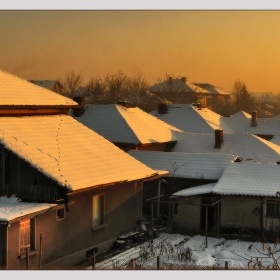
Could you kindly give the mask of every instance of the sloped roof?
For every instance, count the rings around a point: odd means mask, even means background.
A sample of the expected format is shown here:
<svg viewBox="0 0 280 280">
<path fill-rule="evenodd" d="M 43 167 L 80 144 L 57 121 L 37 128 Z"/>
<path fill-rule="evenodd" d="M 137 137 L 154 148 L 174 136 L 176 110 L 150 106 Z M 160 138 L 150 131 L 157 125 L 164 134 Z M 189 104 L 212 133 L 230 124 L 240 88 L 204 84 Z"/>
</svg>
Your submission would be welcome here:
<svg viewBox="0 0 280 280">
<path fill-rule="evenodd" d="M 251 115 L 247 113 L 246 112 L 241 110 L 242 111 L 239 111 L 232 115 L 232 117 L 237 118 L 244 118 L 251 119 Z"/>
<path fill-rule="evenodd" d="M 30 80 L 28 81 L 34 84 L 42 87 L 48 89 L 58 81 L 55 80 Z"/>
<path fill-rule="evenodd" d="M 44 88 L 38 86 L 18 77 L 8 73 L 0 69 L 0 107 L 22 106 L 35 107 L 42 106 L 47 107 L 51 106 L 60 107 L 69 107 L 69 108 L 77 106 L 78 104 L 72 100 L 68 98 Z"/>
<path fill-rule="evenodd" d="M 224 118 L 218 114 L 206 108 L 198 109 L 197 107 L 190 104 L 169 104 L 168 107 L 169 111 L 165 114 L 159 114 L 157 110 L 150 112 L 151 115 L 155 116 L 165 122 L 181 130 L 186 132 L 209 133 L 214 133 L 214 129 L 222 129 L 226 132 L 233 132 L 223 121 Z"/>
<path fill-rule="evenodd" d="M 110 141 L 116 143 L 133 143 L 137 145 L 139 144 L 162 143 L 172 141 L 176 141 L 176 137 L 171 133 L 171 129 L 179 131 L 178 129 L 174 128 L 169 125 L 145 112 L 138 108 L 127 108 L 120 105 L 113 104 L 105 105 L 85 105 L 85 110 L 84 114 L 78 117 L 74 117 L 76 120 L 98 133 Z"/>
<path fill-rule="evenodd" d="M 60 185 L 66 187 L 71 191 L 112 183 L 126 181 L 130 181 L 149 177 L 158 173 L 133 158 L 121 150 L 101 136 L 79 123 L 70 116 L 64 115 L 55 115 L 51 116 L 17 117 L 0 117 L 0 142 L 6 149 L 10 150 L 19 157 L 29 163 L 40 172 L 51 178 Z"/>
<path fill-rule="evenodd" d="M 249 160 L 252 162 L 268 162 L 274 164 L 280 160 L 280 146 L 274 144 L 257 136 L 249 134 L 223 134 L 224 143 L 221 148 L 214 148 L 215 142 L 215 136 L 212 134 L 190 133 L 184 132 L 173 132 L 178 140 L 177 144 L 175 146 L 172 150 L 173 152 L 202 153 L 230 154 L 233 155 L 238 156 L 243 159 L 243 161 Z"/>
<path fill-rule="evenodd" d="M 229 164 L 219 181 L 216 184 L 212 192 L 215 193 L 225 195 L 246 195 L 267 196 L 271 196 L 276 197 L 276 192 L 280 192 L 280 165 L 261 164 L 247 163 L 243 163 L 239 163 Z"/>
<path fill-rule="evenodd" d="M 250 92 L 250 95 L 255 98 L 256 98 L 256 101 L 259 102 L 278 103 L 278 101 L 276 95 L 275 95 L 271 92 Z"/>
<path fill-rule="evenodd" d="M 52 208 L 58 204 L 42 203 L 35 203 L 23 202 L 18 198 L 14 196 L 9 197 L 9 198 L 5 196 L 1 196 L 0 199 L 0 221 L 10 221 L 17 218 L 25 216 L 29 214 L 36 213 L 40 211 L 47 210 Z"/>
<path fill-rule="evenodd" d="M 189 83 L 180 78 L 173 78 L 171 83 L 169 80 L 168 80 L 154 85 L 148 88 L 149 91 L 154 92 L 167 92 L 171 91 L 174 92 L 178 92 L 195 93 L 193 92 L 199 93 L 210 94 L 210 92 L 209 91 L 195 85 L 196 84 Z"/>
<path fill-rule="evenodd" d="M 251 118 L 228 118 L 224 117 L 223 120 L 226 124 L 227 126 L 231 128 L 233 132 L 238 133 L 249 133 L 253 134 L 274 135 L 280 135 L 280 119 L 272 118 L 270 119 L 258 118 L 257 122 L 257 126 L 253 127 L 251 127 Z"/>
<path fill-rule="evenodd" d="M 272 136 L 274 137 L 270 140 L 268 141 L 270 142 L 279 146 L 280 146 L 280 135 L 274 135 L 276 136 Z"/>
<path fill-rule="evenodd" d="M 218 180 L 222 174 L 228 164 L 232 162 L 237 158 L 233 155 L 196 153 L 162 152 L 146 151 L 139 151 L 131 150 L 127 152 L 135 158 L 146 165 L 153 169 L 168 170 L 170 174 L 169 177 L 190 178 L 197 179 L 201 179 Z"/>
<path fill-rule="evenodd" d="M 216 95 L 214 94 L 226 95 L 228 96 L 234 93 L 231 92 L 218 87 L 212 85 L 208 83 L 195 83 L 193 84 L 201 88 L 210 92 L 210 93 Z"/>
<path fill-rule="evenodd" d="M 191 196 L 195 195 L 206 194 L 211 193 L 216 184 L 217 183 L 209 183 L 211 184 L 200 185 L 202 186 L 197 186 L 181 190 L 171 195 L 173 196 L 171 197 L 176 196 L 174 197 L 181 196 Z"/>
</svg>

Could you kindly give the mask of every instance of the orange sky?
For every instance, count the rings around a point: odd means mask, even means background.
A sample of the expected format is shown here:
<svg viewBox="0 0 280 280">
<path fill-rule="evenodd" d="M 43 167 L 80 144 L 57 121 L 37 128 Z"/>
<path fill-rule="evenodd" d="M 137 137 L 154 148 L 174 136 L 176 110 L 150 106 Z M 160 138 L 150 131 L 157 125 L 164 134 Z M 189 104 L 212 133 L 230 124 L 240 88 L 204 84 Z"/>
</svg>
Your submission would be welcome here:
<svg viewBox="0 0 280 280">
<path fill-rule="evenodd" d="M 92 76 L 112 73 L 120 69 L 129 75 L 134 75 L 141 72 L 152 85 L 157 79 L 167 73 L 177 76 L 187 76 L 190 82 L 206 82 L 231 90 L 234 82 L 238 78 L 246 83 L 249 91 L 280 92 L 280 80 L 277 75 L 280 71 L 280 11 L 122 11 L 2 11 L 0 13 L 0 33 L 1 37 L 0 52 L 0 69 L 14 74 L 26 79 L 53 79 L 62 78 L 67 70 L 81 71 L 85 82 Z"/>
</svg>

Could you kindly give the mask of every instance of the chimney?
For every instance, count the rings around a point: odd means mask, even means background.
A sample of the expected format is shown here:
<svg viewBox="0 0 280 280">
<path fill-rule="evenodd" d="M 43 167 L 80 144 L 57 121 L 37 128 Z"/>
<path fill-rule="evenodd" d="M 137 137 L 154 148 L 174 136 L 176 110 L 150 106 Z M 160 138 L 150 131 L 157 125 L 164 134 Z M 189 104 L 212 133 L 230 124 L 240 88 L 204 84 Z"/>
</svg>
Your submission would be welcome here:
<svg viewBox="0 0 280 280">
<path fill-rule="evenodd" d="M 77 96 L 72 99 L 79 104 L 79 107 L 75 108 L 72 109 L 74 117 L 75 116 L 81 116 L 84 112 L 84 97 L 82 96 Z"/>
<path fill-rule="evenodd" d="M 215 132 L 215 148 L 221 148 L 224 142 L 223 139 L 223 130 L 221 129 L 216 129 Z"/>
<path fill-rule="evenodd" d="M 171 84 L 173 80 L 172 76 L 171 78 L 170 76 L 168 80 L 170 84 Z"/>
<path fill-rule="evenodd" d="M 181 79 L 183 83 L 186 83 L 186 77 L 182 77 Z"/>
<path fill-rule="evenodd" d="M 158 113 L 161 114 L 166 114 L 168 111 L 168 105 L 166 104 L 161 103 L 163 104 L 158 104 Z"/>
<path fill-rule="evenodd" d="M 251 123 L 251 127 L 256 127 L 257 125 L 257 118 L 258 120 L 257 115 L 257 111 L 253 111 L 252 114 Z"/>
<path fill-rule="evenodd" d="M 128 101 L 117 101 L 117 104 L 122 105 L 124 107 L 129 108 L 129 104 Z"/>
</svg>

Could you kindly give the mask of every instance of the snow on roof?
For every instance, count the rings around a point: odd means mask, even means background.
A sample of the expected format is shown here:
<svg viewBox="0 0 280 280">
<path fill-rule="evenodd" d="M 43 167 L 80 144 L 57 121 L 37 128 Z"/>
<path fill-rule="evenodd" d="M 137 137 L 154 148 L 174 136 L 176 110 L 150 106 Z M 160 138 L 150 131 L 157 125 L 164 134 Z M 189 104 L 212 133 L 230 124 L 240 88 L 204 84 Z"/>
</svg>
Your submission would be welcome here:
<svg viewBox="0 0 280 280">
<path fill-rule="evenodd" d="M 171 195 L 174 196 L 190 196 L 195 195 L 206 194 L 211 193 L 216 184 L 217 183 L 209 183 L 211 184 L 200 185 L 202 186 L 197 186 L 181 190 Z"/>
<path fill-rule="evenodd" d="M 134 93 L 129 95 L 125 97 L 125 100 L 132 104 L 139 105 L 137 104 L 149 105 L 168 104 L 172 103 L 172 102 L 160 97 L 157 95 L 148 91 L 142 91 L 140 92 Z"/>
<path fill-rule="evenodd" d="M 216 180 L 220 178 L 227 165 L 235 160 L 236 156 L 232 155 L 212 154 L 191 153 L 165 152 L 143 151 L 131 150 L 127 153 L 146 165 L 155 170 L 158 169 L 164 170 L 168 170 L 170 174 L 169 177 L 189 178 L 202 179 Z"/>
<path fill-rule="evenodd" d="M 29 163 L 40 172 L 53 179 L 60 185 L 67 187 L 70 191 L 111 183 L 136 180 L 152 176 L 156 174 L 156 172 L 133 158 L 121 150 L 104 138 L 81 124 L 75 120 L 71 116 L 63 115 L 55 115 L 51 116 L 17 117 L 0 117 L 0 143 L 4 145 L 6 149 L 10 150 L 21 158 Z"/>
<path fill-rule="evenodd" d="M 233 132 L 238 133 L 248 133 L 252 134 L 269 135 L 280 135 L 280 119 L 275 118 L 267 119 L 262 118 L 258 118 L 257 122 L 257 126 L 253 127 L 251 127 L 251 118 L 228 118 L 224 117 L 223 120 L 226 124 Z"/>
<path fill-rule="evenodd" d="M 244 160 L 242 161 L 259 162 L 266 162 L 274 164 L 280 160 L 280 148 L 279 146 L 252 134 L 223 134 L 224 144 L 219 148 L 214 148 L 215 142 L 215 136 L 212 134 L 192 133 L 182 132 L 173 132 L 178 140 L 177 144 L 176 144 L 172 150 L 172 152 L 201 153 L 229 154 L 233 155 L 238 156 Z"/>
<path fill-rule="evenodd" d="M 168 106 L 169 111 L 165 114 L 159 114 L 157 110 L 150 112 L 151 115 L 155 116 L 165 122 L 183 131 L 190 132 L 213 133 L 215 129 L 222 129 L 226 132 L 233 132 L 228 127 L 223 121 L 223 117 L 216 113 L 206 108 L 202 108 L 200 111 L 197 107 L 190 104 L 172 104 Z"/>
<path fill-rule="evenodd" d="M 280 135 L 274 135 L 272 139 L 268 141 L 276 145 L 280 146 Z"/>
<path fill-rule="evenodd" d="M 237 118 L 244 118 L 251 119 L 251 115 L 247 113 L 246 112 L 241 110 L 242 111 L 239 111 L 236 113 L 232 115 L 232 117 Z"/>
<path fill-rule="evenodd" d="M 173 93 L 180 92 L 184 92 L 191 93 L 195 92 L 199 93 L 210 94 L 210 92 L 209 91 L 195 85 L 196 84 L 186 82 L 184 79 L 180 78 L 172 78 L 172 80 L 168 80 L 161 83 L 156 84 L 148 88 L 149 91 L 154 92 L 175 92 Z"/>
<path fill-rule="evenodd" d="M 212 85 L 208 83 L 195 83 L 193 84 L 208 91 L 212 94 L 229 95 L 234 94 L 231 92 L 218 87 Z"/>
<path fill-rule="evenodd" d="M 248 195 L 267 196 L 271 196 L 276 197 L 276 192 L 280 192 L 280 166 L 278 165 L 265 164 L 243 163 L 242 162 L 228 165 L 222 176 L 213 189 L 213 193 L 221 194 L 226 195 Z"/>
<path fill-rule="evenodd" d="M 77 117 L 73 117 L 78 121 L 84 125 L 98 133 L 110 141 L 116 143 L 132 143 L 137 144 L 161 143 L 178 140 L 172 135 L 171 129 L 179 131 L 179 129 L 174 128 L 171 126 L 145 112 L 138 108 L 127 108 L 120 105 L 112 104 L 107 105 L 86 105 L 84 115 Z"/>
<path fill-rule="evenodd" d="M 42 203 L 35 203 L 23 202 L 18 198 L 12 195 L 9 199 L 7 196 L 1 196 L 0 199 L 0 221 L 10 221 L 17 218 L 22 217 L 26 215 L 38 212 L 38 211 L 47 210 L 57 205 L 56 204 Z"/>
<path fill-rule="evenodd" d="M 257 102 L 261 102 L 276 103 L 278 104 L 278 101 L 276 95 L 271 92 L 250 92 L 250 95 L 255 98 Z"/>
<path fill-rule="evenodd" d="M 73 105 L 77 106 L 78 104 L 72 100 L 68 98 L 44 88 L 33 84 L 25 80 L 1 70 L 0 71 L 0 107 L 15 106 L 61 106 L 72 107 Z"/>
<path fill-rule="evenodd" d="M 48 89 L 58 81 L 55 80 L 30 80 L 28 81 L 34 84 L 42 87 Z"/>
</svg>

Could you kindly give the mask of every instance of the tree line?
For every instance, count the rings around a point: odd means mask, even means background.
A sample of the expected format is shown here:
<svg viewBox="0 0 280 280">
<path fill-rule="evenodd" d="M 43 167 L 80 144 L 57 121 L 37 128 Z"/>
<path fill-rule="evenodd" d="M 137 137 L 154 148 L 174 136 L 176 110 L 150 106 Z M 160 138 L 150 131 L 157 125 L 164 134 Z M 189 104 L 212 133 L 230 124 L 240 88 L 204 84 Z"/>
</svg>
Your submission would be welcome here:
<svg viewBox="0 0 280 280">
<path fill-rule="evenodd" d="M 72 98 L 77 95 L 81 95 L 86 97 L 88 102 L 94 104 L 113 104 L 119 101 L 124 101 L 129 95 L 133 105 L 141 107 L 141 102 L 138 98 L 138 94 L 142 92 L 146 92 L 151 85 L 147 81 L 147 80 L 143 75 L 139 73 L 133 76 L 129 76 L 121 70 L 101 76 L 92 76 L 86 84 L 85 86 L 82 86 L 83 82 L 81 71 L 77 72 L 73 70 L 67 71 L 66 72 L 64 77 L 59 79 L 58 80 L 61 86 L 57 92 L 68 97 Z M 270 108 L 271 106 L 267 104 L 268 102 L 269 96 L 265 96 L 261 100 L 252 96 L 248 89 L 247 85 L 239 79 L 236 79 L 231 90 L 232 94 L 230 98 L 218 103 L 212 110 L 224 116 L 230 115 L 242 110 L 248 113 L 257 110 L 260 117 L 266 117 L 267 112 L 273 112 L 274 115 L 280 113 L 279 107 L 280 101 L 280 93 L 275 96 L 278 101 L 277 108 Z M 155 84 L 161 83 L 170 79 L 183 79 L 182 82 L 187 82 L 188 78 L 172 74 L 166 73 L 161 77 L 157 77 Z M 162 87 L 161 90 L 168 92 L 173 95 L 182 89 L 182 85 L 179 83 L 176 84 L 166 83 L 166 89 Z M 194 88 L 193 91 L 200 91 Z"/>
</svg>

